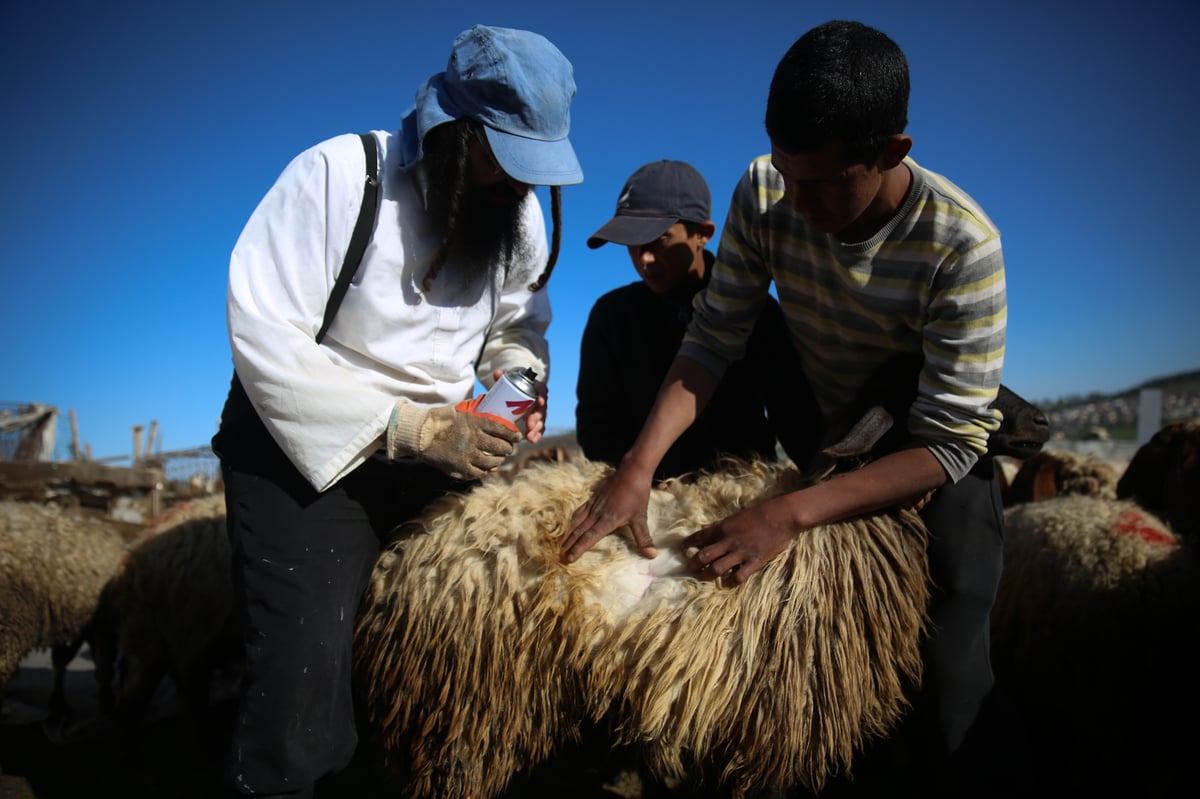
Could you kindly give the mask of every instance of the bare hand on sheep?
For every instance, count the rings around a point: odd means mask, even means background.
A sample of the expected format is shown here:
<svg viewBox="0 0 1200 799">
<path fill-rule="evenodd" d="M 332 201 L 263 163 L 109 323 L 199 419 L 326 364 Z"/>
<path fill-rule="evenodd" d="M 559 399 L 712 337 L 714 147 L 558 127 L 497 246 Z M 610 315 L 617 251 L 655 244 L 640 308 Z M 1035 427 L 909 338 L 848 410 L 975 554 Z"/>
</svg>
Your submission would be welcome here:
<svg viewBox="0 0 1200 799">
<path fill-rule="evenodd" d="M 624 466 L 612 474 L 609 478 L 592 496 L 590 500 L 575 511 L 571 520 L 571 528 L 561 545 L 562 558 L 565 563 L 572 563 L 597 542 L 622 526 L 628 525 L 638 547 L 644 556 L 652 559 L 658 554 L 648 530 L 647 513 L 652 475 L 646 475 L 633 468 Z"/>
<path fill-rule="evenodd" d="M 689 566 L 697 576 L 727 584 L 742 584 L 783 550 L 795 535 L 791 514 L 787 507 L 787 497 L 780 497 L 739 512 L 717 523 L 694 532 L 680 543 L 685 553 L 695 550 L 689 557 Z"/>
<path fill-rule="evenodd" d="M 512 455 L 522 435 L 519 430 L 493 418 L 459 410 L 454 406 L 423 408 L 401 400 L 395 405 L 389 421 L 386 438 L 387 456 L 391 459 L 406 456 L 413 456 L 458 480 L 478 479 L 500 466 L 508 456 Z"/>
</svg>

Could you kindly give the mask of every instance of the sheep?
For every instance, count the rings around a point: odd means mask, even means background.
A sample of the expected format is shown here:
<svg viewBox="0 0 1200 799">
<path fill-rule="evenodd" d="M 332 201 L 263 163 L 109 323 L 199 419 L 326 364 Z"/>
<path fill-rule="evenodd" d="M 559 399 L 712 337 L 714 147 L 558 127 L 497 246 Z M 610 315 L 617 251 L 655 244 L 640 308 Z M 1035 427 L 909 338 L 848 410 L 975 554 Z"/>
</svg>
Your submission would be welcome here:
<svg viewBox="0 0 1200 799">
<path fill-rule="evenodd" d="M 543 462 L 562 463 L 569 461 L 573 455 L 578 456 L 580 452 L 578 446 L 574 444 L 562 444 L 550 442 L 544 442 L 539 445 L 521 445 L 512 457 L 498 468 L 499 473 L 508 477 L 513 476 L 526 466 L 533 463 Z"/>
<path fill-rule="evenodd" d="M 1179 768 L 1190 761 L 1192 744 L 1182 745 L 1173 731 L 1192 723 L 1200 706 L 1200 693 L 1194 681 L 1192 654 L 1200 640 L 1200 592 L 1196 551 L 1157 517 L 1131 501 L 1082 495 L 1067 495 L 1014 506 L 1006 512 L 1004 569 L 992 614 L 992 656 L 998 687 L 1014 701 L 1035 741 L 1044 779 L 1073 790 L 1118 790 L 1128 795 L 1169 796 L 1188 778 Z"/>
<path fill-rule="evenodd" d="M 1002 412 L 1002 419 L 999 430 L 989 436 L 988 455 L 1023 460 L 1039 453 L 1050 435 L 1049 421 L 1042 410 L 1002 384 L 992 407 Z"/>
<path fill-rule="evenodd" d="M 1118 497 L 1132 499 L 1146 509 L 1163 517 L 1175 532 L 1192 541 L 1200 539 L 1200 417 L 1189 420 L 1172 422 L 1163 427 L 1135 453 L 1117 483 L 1116 492 Z"/>
<path fill-rule="evenodd" d="M 1111 499 L 1115 498 L 1119 472 L 1114 464 L 1093 455 L 1075 453 L 1067 450 L 1051 449 L 1038 452 L 1022 462 L 1014 475 L 1002 492 L 1004 507 L 1011 507 L 1025 502 L 1041 500 L 1065 494 L 1081 494 Z"/>
<path fill-rule="evenodd" d="M 1177 745 L 1177 737 L 1140 734 L 1189 724 L 1200 707 L 1200 689 L 1196 688 L 1189 657 L 1200 639 L 1200 590 L 1197 586 L 1197 533 L 1200 487 L 1200 420 L 1169 423 L 1136 452 L 1115 486 L 1106 486 L 1107 496 L 1065 496 L 1017 505 L 1006 512 L 1005 567 L 993 612 L 993 658 L 998 680 L 1028 716 L 1030 728 L 1053 750 L 1053 761 L 1065 763 L 1065 779 L 1078 781 L 1086 774 L 1095 774 L 1098 787 L 1171 795 L 1191 777 L 1183 763 L 1190 763 L 1190 747 Z"/>
<path fill-rule="evenodd" d="M 571 567 L 560 563 L 559 546 L 573 512 L 612 469 L 580 457 L 565 463 L 530 463 L 509 480 L 488 478 L 469 494 L 442 498 L 397 533 L 380 554 L 355 624 L 354 669 L 367 729 L 409 796 L 497 796 L 514 776 L 580 738 L 582 724 L 610 722 L 613 745 L 639 745 L 650 772 L 665 784 L 680 784 L 698 775 L 741 796 L 752 787 L 819 786 L 833 773 L 846 772 L 865 741 L 889 733 L 906 708 L 907 693 L 921 678 L 919 639 L 925 630 L 929 591 L 924 527 L 916 513 L 899 510 L 808 530 L 750 581 L 733 591 L 687 574 L 679 544 L 685 534 L 765 498 L 799 488 L 802 477 L 793 465 L 727 461 L 719 471 L 667 482 L 652 493 L 648 522 L 660 552 L 646 561 L 623 536 L 608 536 Z"/>
<path fill-rule="evenodd" d="M 221 666 L 237 667 L 241 641 L 234 622 L 231 553 L 226 529 L 224 495 L 215 495 L 183 503 L 161 517 L 129 554 L 110 586 L 103 610 L 115 628 L 118 667 L 113 709 L 129 756 L 136 759 L 140 750 L 142 725 L 149 705 L 162 678 L 170 674 L 179 694 L 185 713 L 206 731 L 211 682 L 216 669 Z M 97 666 L 112 674 L 111 661 Z"/>
<path fill-rule="evenodd" d="M 126 539 L 117 525 L 57 507 L 30 502 L 4 501 L 0 503 L 0 699 L 24 656 L 35 649 L 50 647 L 55 680 L 49 705 L 51 722 L 60 721 L 65 711 L 65 669 L 84 643 L 96 634 L 95 614 L 106 583 L 116 571 L 125 553 Z"/>
<path fill-rule="evenodd" d="M 866 456 L 874 458 L 897 449 L 910 439 L 905 425 L 895 425 L 895 420 L 905 420 L 916 397 L 923 358 L 914 354 L 896 357 L 880 366 L 864 386 L 856 400 L 827 423 L 824 439 L 826 445 L 814 460 L 819 466 L 841 470 L 852 468 Z M 1040 451 L 1050 435 L 1049 421 L 1042 410 L 1002 383 L 991 406 L 1002 414 L 999 428 L 989 435 L 986 456 L 1025 460 Z M 870 434 L 865 442 L 859 433 Z"/>
</svg>

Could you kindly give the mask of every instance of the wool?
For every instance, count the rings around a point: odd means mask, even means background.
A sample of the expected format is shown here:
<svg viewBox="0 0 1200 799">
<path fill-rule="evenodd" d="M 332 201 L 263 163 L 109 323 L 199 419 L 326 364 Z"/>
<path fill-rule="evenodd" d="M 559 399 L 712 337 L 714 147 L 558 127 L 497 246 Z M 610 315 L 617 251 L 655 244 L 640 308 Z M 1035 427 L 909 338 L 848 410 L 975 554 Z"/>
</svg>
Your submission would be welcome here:
<svg viewBox="0 0 1200 799">
<path fill-rule="evenodd" d="M 112 628 L 117 643 L 106 662 L 97 661 L 97 673 L 114 674 L 113 663 L 118 657 L 123 665 L 116 677 L 114 709 L 129 748 L 138 748 L 145 712 L 161 680 L 170 674 L 188 713 L 196 720 L 203 718 L 208 702 L 211 677 L 217 665 L 236 664 L 240 643 L 234 624 L 231 554 L 225 521 L 225 497 L 219 494 L 180 504 L 159 518 L 130 551 L 105 594 L 103 613 Z"/>
<path fill-rule="evenodd" d="M 1116 497 L 1116 489 L 1119 473 L 1115 465 L 1093 455 L 1075 453 L 1067 450 L 1049 449 L 1035 454 L 1023 461 L 1002 493 L 1005 506 L 1014 506 L 1024 502 L 1044 500 L 1056 496 L 1075 494 L 1087 495 L 1111 499 Z"/>
<path fill-rule="evenodd" d="M 53 715 L 65 710 L 63 675 L 66 667 L 92 632 L 94 618 L 104 586 L 118 568 L 125 551 L 125 539 L 118 526 L 71 509 L 31 502 L 1 501 L 0 506 L 0 697 L 23 657 L 35 649 L 51 647 L 56 682 L 50 704 Z"/>
<path fill-rule="evenodd" d="M 1159 795 L 1154 787 L 1188 779 L 1186 761 L 1191 749 L 1166 732 L 1192 723 L 1200 705 L 1191 654 L 1200 642 L 1200 586 L 1196 550 L 1161 519 L 1133 502 L 1077 494 L 1017 505 L 1006 512 L 1004 568 L 992 614 L 992 655 L 998 686 L 1014 701 L 1039 749 L 1044 768 L 1058 779 L 1120 793 L 1131 785 L 1146 795 Z"/>
<path fill-rule="evenodd" d="M 469 494 L 442 499 L 402 530 L 381 554 L 357 620 L 354 668 L 367 716 L 366 723 L 411 797 L 499 795 L 511 778 L 579 739 L 583 722 L 608 724 L 614 744 L 639 745 L 652 774 L 668 783 L 701 775 L 740 796 L 753 787 L 821 786 L 832 773 L 847 771 L 867 740 L 892 730 L 906 706 L 906 690 L 921 679 L 920 642 L 929 594 L 924 529 L 915 513 L 897 511 L 807 530 L 748 582 L 732 589 L 688 575 L 680 543 L 685 535 L 771 496 L 799 488 L 801 478 L 792 465 L 728 461 L 716 472 L 670 482 L 652 493 L 647 520 L 660 555 L 647 561 L 622 533 L 606 536 L 573 565 L 560 563 L 560 544 L 573 514 L 612 469 L 580 458 L 563 463 L 530 463 L 510 479 L 489 479 Z"/>
</svg>

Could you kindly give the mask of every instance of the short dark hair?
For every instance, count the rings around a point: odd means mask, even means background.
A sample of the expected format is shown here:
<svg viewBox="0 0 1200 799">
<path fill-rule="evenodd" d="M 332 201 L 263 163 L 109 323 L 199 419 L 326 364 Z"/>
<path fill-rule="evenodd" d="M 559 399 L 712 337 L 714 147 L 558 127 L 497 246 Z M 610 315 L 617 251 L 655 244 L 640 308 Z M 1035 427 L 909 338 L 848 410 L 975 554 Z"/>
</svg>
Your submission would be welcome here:
<svg viewBox="0 0 1200 799">
<path fill-rule="evenodd" d="M 908 65 L 904 54 L 890 37 L 859 22 L 834 20 L 809 30 L 792 45 L 776 68 L 769 90 L 765 123 L 772 144 L 787 153 L 812 152 L 840 142 L 853 162 L 871 163 L 878 159 L 892 135 L 905 132 L 910 87 Z"/>
</svg>

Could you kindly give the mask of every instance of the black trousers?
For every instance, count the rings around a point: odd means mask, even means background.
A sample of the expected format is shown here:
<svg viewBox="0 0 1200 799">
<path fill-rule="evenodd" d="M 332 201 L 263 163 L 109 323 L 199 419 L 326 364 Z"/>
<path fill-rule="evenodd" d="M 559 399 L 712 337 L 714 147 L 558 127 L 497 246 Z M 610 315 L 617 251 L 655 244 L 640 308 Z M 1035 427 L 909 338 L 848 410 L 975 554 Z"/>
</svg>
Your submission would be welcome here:
<svg viewBox="0 0 1200 799">
<path fill-rule="evenodd" d="M 981 715 L 995 684 L 990 659 L 990 616 L 1003 566 L 1003 508 L 993 460 L 985 457 L 958 483 L 939 489 L 921 515 L 930 534 L 928 553 L 933 592 L 930 605 L 931 632 L 923 644 L 924 677 L 910 729 L 915 737 L 914 756 L 934 773 L 943 773 L 937 793 L 964 795 L 956 786 L 979 775 L 974 766 L 961 765 L 965 742 L 977 724 L 989 721 Z"/>
<path fill-rule="evenodd" d="M 985 457 L 958 483 L 941 487 L 921 513 L 929 533 L 928 555 L 933 589 L 929 610 L 932 627 L 922 643 L 923 681 L 914 691 L 912 708 L 894 735 L 871 746 L 853 765 L 854 778 L 836 780 L 821 797 L 919 797 L 923 799 L 1028 796 L 1030 768 L 1027 741 L 1018 719 L 996 690 L 990 659 L 990 615 L 1003 565 L 1003 508 L 994 462 Z"/>
<path fill-rule="evenodd" d="M 371 459 L 329 489 L 318 493 L 294 468 L 251 411 L 250 418 L 230 405 L 243 400 L 232 392 L 213 449 L 221 456 L 233 558 L 235 602 L 245 644 L 246 668 L 227 764 L 227 775 L 235 795 L 311 797 L 316 781 L 348 766 L 358 743 L 353 701 L 351 643 L 356 612 L 382 542 L 396 526 L 413 517 L 438 495 L 466 487 L 426 466 Z"/>
</svg>

